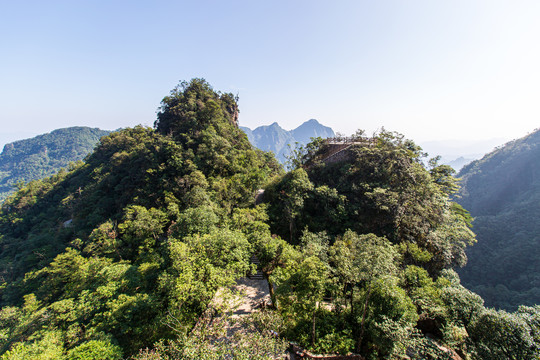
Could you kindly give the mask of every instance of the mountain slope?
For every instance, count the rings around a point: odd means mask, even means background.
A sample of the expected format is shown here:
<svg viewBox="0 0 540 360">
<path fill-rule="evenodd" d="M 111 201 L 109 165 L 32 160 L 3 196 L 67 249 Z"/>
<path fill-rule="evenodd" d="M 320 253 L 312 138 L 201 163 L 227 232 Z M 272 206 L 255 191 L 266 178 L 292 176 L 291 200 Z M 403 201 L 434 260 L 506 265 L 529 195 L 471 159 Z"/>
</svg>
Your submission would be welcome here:
<svg viewBox="0 0 540 360">
<path fill-rule="evenodd" d="M 420 148 L 397 133 L 382 132 L 372 139 L 356 137 L 349 149 L 351 157 L 341 163 L 321 161 L 330 145 L 317 140 L 300 153 L 305 165 L 285 174 L 271 153 L 255 149 L 237 125 L 238 109 L 235 95 L 217 92 L 202 78 L 180 83 L 162 102 L 153 129 L 141 126 L 120 130 L 102 138 L 92 155 L 49 178 L 29 182 L 3 203 L 0 209 L 0 360 L 45 359 L 65 360 L 82 359 L 209 359 L 265 360 L 278 358 L 285 342 L 291 339 L 316 352 L 348 354 L 353 350 L 368 359 L 414 358 L 432 360 L 452 357 L 448 346 L 479 359 L 536 359 L 540 308 L 522 308 L 517 315 L 486 310 L 480 297 L 462 287 L 452 267 L 465 261 L 463 249 L 473 238 L 465 211 L 448 199 L 455 182 L 448 167 L 424 168 Z M 229 303 L 234 306 L 232 288 L 236 280 L 255 270 L 249 260 L 255 254 L 269 290 L 274 309 L 264 309 L 232 326 L 248 329 L 245 337 L 226 336 Z M 264 187 L 266 204 L 254 205 L 255 195 Z M 512 341 L 498 341 L 512 328 Z"/>
<path fill-rule="evenodd" d="M 237 223 L 249 223 L 249 219 L 232 220 L 233 214 L 252 204 L 256 192 L 280 167 L 271 154 L 254 149 L 237 126 L 237 105 L 233 95 L 217 93 L 202 79 L 182 83 L 163 99 L 154 129 L 139 126 L 118 131 L 102 138 L 95 150 L 86 160 L 43 180 L 31 181 L 3 203 L 0 212 L 0 348 L 1 359 L 28 358 L 44 358 L 44 352 L 57 354 L 47 358 L 61 359 L 90 358 L 80 354 L 110 350 L 114 355 L 94 358 L 120 359 L 126 358 L 160 339 L 171 339 L 176 332 L 192 329 L 219 287 L 227 287 L 249 270 L 249 242 Z"/>
<path fill-rule="evenodd" d="M 510 142 L 463 168 L 459 175 L 463 180 L 458 202 L 470 211 L 474 219 L 474 230 L 478 237 L 478 244 L 468 250 L 469 264 L 461 271 L 463 282 L 484 297 L 488 305 L 508 309 L 516 309 L 519 304 L 531 305 L 540 303 L 540 220 L 540 153 L 540 131 L 536 131 L 526 137 Z"/>
<path fill-rule="evenodd" d="M 297 142 L 301 145 L 305 145 L 310 142 L 312 137 L 317 137 L 326 138 L 335 136 L 334 131 L 329 127 L 324 126 L 314 119 L 305 122 L 295 129 L 288 131 L 281 128 L 277 122 L 267 126 L 260 126 L 253 130 L 246 127 L 240 127 L 246 134 L 251 143 L 256 147 L 264 151 L 271 151 L 275 154 L 277 159 L 283 164 L 290 153 L 289 145 L 294 148 Z"/>
<path fill-rule="evenodd" d="M 21 181 L 26 182 L 46 177 L 55 173 L 61 168 L 66 167 L 70 162 L 81 160 L 92 151 L 102 136 L 109 135 L 109 131 L 86 127 L 71 127 L 55 130 L 50 133 L 37 136 L 33 138 L 13 142 L 5 145 L 3 151 L 0 155 L 0 201 L 6 198 L 14 189 L 14 185 Z"/>
</svg>

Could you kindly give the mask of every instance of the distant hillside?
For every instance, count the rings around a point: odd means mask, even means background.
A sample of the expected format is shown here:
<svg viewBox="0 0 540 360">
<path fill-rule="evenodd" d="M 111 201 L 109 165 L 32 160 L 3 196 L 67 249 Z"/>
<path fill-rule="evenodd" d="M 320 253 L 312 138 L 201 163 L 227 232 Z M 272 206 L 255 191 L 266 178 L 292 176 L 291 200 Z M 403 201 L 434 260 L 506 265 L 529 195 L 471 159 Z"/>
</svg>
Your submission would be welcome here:
<svg viewBox="0 0 540 360">
<path fill-rule="evenodd" d="M 7 196 L 13 192 L 15 184 L 21 181 L 26 182 L 47 177 L 57 172 L 60 168 L 65 167 L 71 162 L 83 159 L 86 155 L 90 153 L 101 137 L 109 134 L 109 131 L 86 127 L 69 127 L 71 128 L 58 129 L 46 134 L 40 135 L 33 138 L 16 141 L 5 145 L 0 157 L 0 201 L 4 200 Z"/>
<path fill-rule="evenodd" d="M 319 137 L 324 138 L 336 136 L 334 132 L 330 127 L 324 126 L 314 119 L 305 122 L 295 129 L 288 131 L 281 128 L 277 122 L 267 126 L 260 126 L 253 130 L 246 127 L 240 127 L 247 135 L 250 142 L 256 147 L 265 151 L 271 151 L 275 154 L 277 159 L 282 163 L 286 162 L 286 157 L 290 152 L 289 143 L 293 148 L 296 142 L 303 145 L 309 143 L 312 137 Z"/>
<path fill-rule="evenodd" d="M 476 159 L 474 158 L 468 158 L 461 156 L 452 160 L 445 161 L 444 159 L 441 159 L 441 163 L 445 164 L 450 166 L 457 171 L 459 171 L 466 165 L 470 163 Z"/>
<path fill-rule="evenodd" d="M 486 305 L 515 310 L 519 304 L 540 304 L 540 131 L 536 131 L 526 137 L 510 142 L 488 154 L 481 159 L 465 166 L 459 174 L 463 179 L 459 202 L 464 207 L 469 210 L 474 218 L 474 231 L 478 237 L 478 243 L 468 250 L 469 263 L 461 273 L 464 284 L 480 294 L 486 301 Z"/>
</svg>

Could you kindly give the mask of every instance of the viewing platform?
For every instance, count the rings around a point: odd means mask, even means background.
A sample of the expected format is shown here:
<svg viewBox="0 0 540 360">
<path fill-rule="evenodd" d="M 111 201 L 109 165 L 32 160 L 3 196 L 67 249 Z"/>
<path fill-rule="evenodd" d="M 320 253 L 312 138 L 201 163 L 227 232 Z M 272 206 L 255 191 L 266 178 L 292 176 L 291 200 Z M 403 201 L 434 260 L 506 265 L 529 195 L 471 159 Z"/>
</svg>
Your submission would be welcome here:
<svg viewBox="0 0 540 360">
<path fill-rule="evenodd" d="M 328 138 L 324 141 L 328 148 L 326 152 L 323 156 L 321 160 L 326 164 L 339 162 L 349 160 L 351 155 L 349 151 L 352 146 L 360 145 L 361 146 L 371 147 L 376 144 L 376 140 L 371 138 L 345 137 L 337 137 L 333 138 Z"/>
</svg>

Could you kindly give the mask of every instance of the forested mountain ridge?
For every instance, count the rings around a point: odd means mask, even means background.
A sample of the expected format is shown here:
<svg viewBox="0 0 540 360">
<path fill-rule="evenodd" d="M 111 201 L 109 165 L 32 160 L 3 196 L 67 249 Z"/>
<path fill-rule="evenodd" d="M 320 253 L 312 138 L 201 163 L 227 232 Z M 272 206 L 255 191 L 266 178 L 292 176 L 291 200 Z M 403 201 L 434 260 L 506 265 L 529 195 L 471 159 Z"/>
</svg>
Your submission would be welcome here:
<svg viewBox="0 0 540 360">
<path fill-rule="evenodd" d="M 0 202 L 15 190 L 15 184 L 44 178 L 53 174 L 71 162 L 81 160 L 93 150 L 101 137 L 111 133 L 109 131 L 86 127 L 72 127 L 55 130 L 49 133 L 7 144 L 0 155 Z"/>
<path fill-rule="evenodd" d="M 514 314 L 484 308 L 482 298 L 463 287 L 453 268 L 465 264 L 465 248 L 475 241 L 467 211 L 449 199 L 457 187 L 450 168 L 432 162 L 425 168 L 420 148 L 399 134 L 383 131 L 368 139 L 358 131 L 346 161 L 324 163 L 328 145 L 321 137 L 295 151 L 292 170 L 286 174 L 271 153 L 254 149 L 238 126 L 237 97 L 216 91 L 202 78 L 180 83 L 162 102 L 153 129 L 140 126 L 121 130 L 102 138 L 92 155 L 49 178 L 30 182 L 5 201 L 0 211 L 0 360 L 31 359 L 132 359 L 143 360 L 170 359 L 276 359 L 290 340 L 318 353 L 358 353 L 367 359 L 456 359 L 456 352 L 472 359 L 531 359 L 539 356 L 540 307 L 522 307 Z M 259 311 L 244 324 L 251 332 L 242 337 L 227 336 L 227 331 L 210 332 L 210 324 L 220 324 L 229 317 L 223 306 L 235 281 L 255 269 L 249 258 L 257 256 L 260 270 L 269 285 L 273 308 Z M 264 204 L 255 205 L 255 193 L 264 188 Z"/>
<path fill-rule="evenodd" d="M 246 136 L 237 126 L 238 111 L 234 95 L 215 92 L 204 80 L 195 79 L 181 84 L 163 99 L 154 130 L 140 126 L 115 132 L 101 139 L 94 152 L 82 161 L 48 179 L 31 181 L 3 203 L 0 213 L 0 306 L 0 359 L 119 359 L 130 356 L 160 340 L 174 339 L 179 332 L 191 329 L 208 306 L 218 288 L 227 286 L 249 270 L 249 240 L 241 224 L 249 223 L 248 219 L 236 219 L 245 207 L 253 204 L 254 193 L 282 169 L 272 155 L 252 148 Z"/>
<path fill-rule="evenodd" d="M 251 143 L 256 147 L 264 151 L 272 151 L 276 157 L 282 164 L 286 162 L 287 158 L 296 145 L 296 143 L 303 146 L 310 142 L 312 138 L 318 138 L 316 137 L 326 138 L 335 136 L 334 131 L 329 127 L 324 126 L 314 119 L 310 119 L 293 130 L 288 131 L 281 128 L 277 122 L 267 126 L 260 126 L 252 130 L 246 127 L 240 127 L 247 135 Z"/>
<path fill-rule="evenodd" d="M 474 229 L 478 237 L 478 244 L 468 250 L 469 264 L 461 272 L 464 282 L 482 296 L 490 306 L 508 309 L 516 309 L 519 304 L 535 305 L 540 304 L 540 131 L 537 130 L 527 136 L 510 142 L 463 168 L 459 175 L 463 180 L 457 201 L 470 211 L 475 220 Z"/>
</svg>

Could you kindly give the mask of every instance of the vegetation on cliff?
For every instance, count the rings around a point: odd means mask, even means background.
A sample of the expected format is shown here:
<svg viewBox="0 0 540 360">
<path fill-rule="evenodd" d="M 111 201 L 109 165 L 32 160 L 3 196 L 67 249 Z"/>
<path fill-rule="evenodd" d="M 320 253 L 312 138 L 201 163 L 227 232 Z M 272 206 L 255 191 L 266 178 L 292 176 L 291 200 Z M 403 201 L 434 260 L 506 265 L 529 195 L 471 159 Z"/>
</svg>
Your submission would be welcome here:
<svg viewBox="0 0 540 360">
<path fill-rule="evenodd" d="M 232 95 L 215 92 L 205 81 L 197 79 L 182 83 L 163 100 L 155 130 L 142 127 L 121 130 L 101 139 L 95 151 L 83 162 L 78 163 L 48 179 L 29 182 L 4 203 L 0 214 L 1 252 L 0 256 L 1 296 L 0 346 L 5 358 L 14 358 L 20 353 L 29 358 L 38 353 L 64 354 L 71 359 L 85 347 L 105 347 L 115 354 L 129 355 L 162 339 L 173 338 L 176 332 L 168 324 L 170 318 L 178 319 L 186 331 L 194 325 L 219 287 L 229 285 L 249 270 L 250 245 L 245 232 L 232 223 L 233 216 L 244 207 L 252 205 L 255 192 L 281 169 L 272 155 L 253 149 L 236 124 L 236 101 Z"/>
<path fill-rule="evenodd" d="M 356 352 L 370 359 L 391 359 L 407 355 L 419 359 L 450 358 L 452 349 L 472 358 L 529 359 L 538 356 L 540 307 L 522 307 L 514 314 L 486 309 L 481 298 L 462 286 L 453 268 L 465 264 L 464 248 L 475 241 L 467 211 L 449 199 L 457 187 L 449 168 L 432 162 L 428 170 L 422 165 L 420 148 L 400 135 L 384 131 L 371 140 L 359 133 L 346 161 L 331 163 L 323 161 L 327 145 L 320 138 L 297 151 L 296 168 L 285 174 L 273 155 L 254 149 L 237 125 L 237 100 L 233 95 L 216 92 L 205 80 L 195 79 L 180 84 L 163 100 L 154 129 L 139 127 L 119 131 L 103 138 L 90 157 L 47 179 L 28 183 L 4 203 L 0 212 L 0 359 L 216 359 L 229 356 L 238 359 L 265 359 L 287 338 L 317 352 L 341 353 Z M 270 288 L 274 311 L 260 313 L 246 326 L 253 334 L 232 343 L 211 335 L 206 325 L 223 315 L 213 301 L 219 289 L 225 289 L 254 269 L 248 260 L 255 254 Z M 264 204 L 254 205 L 255 194 L 264 186 Z"/>
</svg>

